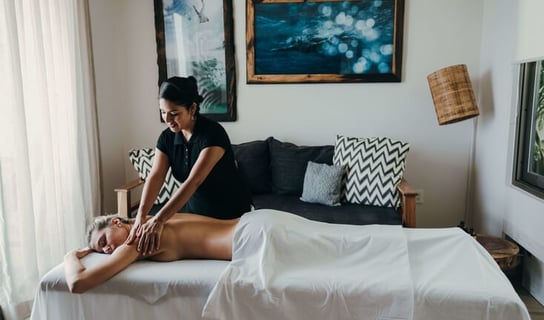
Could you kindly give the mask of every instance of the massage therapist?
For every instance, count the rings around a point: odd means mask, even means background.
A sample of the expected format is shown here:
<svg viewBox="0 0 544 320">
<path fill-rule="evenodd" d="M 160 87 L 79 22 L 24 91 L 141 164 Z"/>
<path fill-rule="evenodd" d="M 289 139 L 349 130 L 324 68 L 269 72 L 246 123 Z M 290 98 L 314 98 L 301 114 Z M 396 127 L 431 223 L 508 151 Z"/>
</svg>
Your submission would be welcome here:
<svg viewBox="0 0 544 320">
<path fill-rule="evenodd" d="M 249 190 L 238 173 L 229 137 L 223 127 L 218 123 L 207 118 L 199 113 L 200 104 L 204 98 L 198 93 L 197 80 L 192 76 L 186 77 L 171 77 L 161 84 L 159 92 L 159 101 L 162 118 L 168 126 L 159 136 L 156 146 L 154 162 L 150 174 L 145 182 L 135 222 L 127 240 L 128 244 L 138 240 L 138 250 L 144 254 L 151 254 L 159 248 L 164 223 L 184 206 L 186 212 L 197 213 L 220 219 L 231 219 L 239 217 L 244 213 L 250 211 L 251 197 Z M 152 217 L 147 216 L 163 184 L 169 168 L 176 179 L 181 182 L 181 186 L 163 207 Z"/>
</svg>

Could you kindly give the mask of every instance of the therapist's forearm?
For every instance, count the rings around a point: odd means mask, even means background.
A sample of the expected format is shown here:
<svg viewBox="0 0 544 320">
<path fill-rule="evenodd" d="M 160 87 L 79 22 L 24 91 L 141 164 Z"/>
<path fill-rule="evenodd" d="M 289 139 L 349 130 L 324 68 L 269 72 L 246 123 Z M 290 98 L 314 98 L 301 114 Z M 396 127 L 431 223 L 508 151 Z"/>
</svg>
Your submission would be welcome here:
<svg viewBox="0 0 544 320">
<path fill-rule="evenodd" d="M 187 181 L 182 183 L 180 187 L 177 191 L 161 209 L 155 216 L 156 219 L 161 222 L 165 222 L 169 219 L 181 208 L 185 205 L 197 189 L 198 185 Z"/>
<path fill-rule="evenodd" d="M 164 180 L 157 177 L 150 176 L 146 181 L 143 188 L 142 195 L 140 201 L 140 205 L 138 209 L 137 215 L 141 217 L 141 218 L 145 218 L 151 209 L 155 200 L 159 194 L 161 186 L 164 182 Z"/>
</svg>

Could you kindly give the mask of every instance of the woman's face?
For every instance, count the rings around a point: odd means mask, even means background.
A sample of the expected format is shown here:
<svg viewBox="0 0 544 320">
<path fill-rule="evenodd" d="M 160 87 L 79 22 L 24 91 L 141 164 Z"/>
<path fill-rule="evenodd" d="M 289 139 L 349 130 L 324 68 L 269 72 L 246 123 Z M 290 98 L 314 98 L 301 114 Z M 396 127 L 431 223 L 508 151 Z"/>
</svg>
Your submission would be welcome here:
<svg viewBox="0 0 544 320">
<path fill-rule="evenodd" d="M 194 104 L 189 109 L 183 106 L 174 103 L 168 100 L 161 98 L 159 101 L 162 118 L 169 127 L 172 132 L 178 132 L 181 130 L 193 129 L 194 121 L 190 120 L 195 111 Z"/>
<path fill-rule="evenodd" d="M 97 252 L 109 254 L 113 253 L 116 249 L 124 243 L 128 237 L 130 230 L 130 225 L 124 224 L 118 219 L 113 218 L 110 225 L 100 230 L 94 231 L 91 237 L 91 249 Z"/>
</svg>

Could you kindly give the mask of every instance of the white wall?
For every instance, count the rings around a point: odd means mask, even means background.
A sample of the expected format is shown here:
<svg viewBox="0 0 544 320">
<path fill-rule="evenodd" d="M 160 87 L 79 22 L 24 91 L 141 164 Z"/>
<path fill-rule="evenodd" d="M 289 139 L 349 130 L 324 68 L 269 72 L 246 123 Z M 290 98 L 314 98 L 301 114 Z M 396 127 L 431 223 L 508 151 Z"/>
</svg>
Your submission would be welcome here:
<svg viewBox="0 0 544 320">
<path fill-rule="evenodd" d="M 517 66 L 515 62 L 521 32 L 522 39 L 541 39 L 541 31 L 544 26 L 542 19 L 530 20 L 538 24 L 535 29 L 527 31 L 516 28 L 518 23 L 528 21 L 527 13 L 543 12 L 544 4 L 541 0 L 522 0 L 518 1 L 500 0 L 485 0 L 484 11 L 480 76 L 481 80 L 480 95 L 481 115 L 478 119 L 478 128 L 476 138 L 475 175 L 475 193 L 474 210 L 476 227 L 483 232 L 498 235 L 504 232 L 519 243 L 533 255 L 528 266 L 528 277 L 525 282 L 532 294 L 544 303 L 544 285 L 543 281 L 544 271 L 544 234 L 541 229 L 544 224 L 544 202 L 511 185 L 512 176 L 513 148 L 516 118 Z M 544 56 L 542 51 L 539 56 Z"/>
<path fill-rule="evenodd" d="M 302 144 L 333 144 L 336 134 L 359 136 L 387 136 L 409 142 L 411 147 L 407 163 L 406 177 L 416 188 L 424 190 L 425 203 L 417 207 L 418 226 L 455 226 L 464 216 L 469 153 L 472 139 L 472 120 L 441 127 L 438 126 L 426 80 L 428 74 L 444 66 L 461 63 L 467 64 L 477 91 L 480 53 L 480 35 L 483 5 L 483 0 L 406 0 L 404 33 L 403 79 L 401 83 L 364 84 L 246 84 L 245 53 L 245 1 L 234 0 L 235 41 L 238 83 L 237 88 L 239 121 L 223 124 L 234 143 L 274 136 L 281 140 Z M 104 203 L 108 211 L 115 211 L 114 187 L 131 177 L 135 176 L 127 157 L 127 149 L 153 145 L 162 127 L 158 119 L 157 104 L 157 74 L 153 4 L 148 0 L 94 0 L 90 1 L 102 152 Z"/>
<path fill-rule="evenodd" d="M 159 117 L 157 99 L 158 68 L 156 62 L 156 54 L 153 1 L 141 0 L 136 1 L 126 0 L 89 0 L 97 97 L 102 167 L 103 202 L 105 212 L 116 212 L 116 201 L 113 189 L 137 177 L 128 159 L 128 149 L 153 146 L 156 138 L 162 129 Z"/>
</svg>

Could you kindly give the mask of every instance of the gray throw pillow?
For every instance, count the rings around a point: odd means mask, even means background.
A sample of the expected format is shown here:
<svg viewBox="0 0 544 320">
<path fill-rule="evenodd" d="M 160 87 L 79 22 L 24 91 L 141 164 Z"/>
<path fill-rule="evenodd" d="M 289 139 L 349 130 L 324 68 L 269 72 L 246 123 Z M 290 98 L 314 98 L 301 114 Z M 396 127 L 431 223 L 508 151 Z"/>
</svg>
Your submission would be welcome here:
<svg viewBox="0 0 544 320">
<path fill-rule="evenodd" d="M 304 178 L 303 191 L 302 196 L 300 199 L 305 202 L 316 203 L 332 206 L 339 206 L 341 198 L 341 186 L 344 170 L 343 166 L 322 164 L 309 161 L 307 165 L 306 172 Z"/>
</svg>

